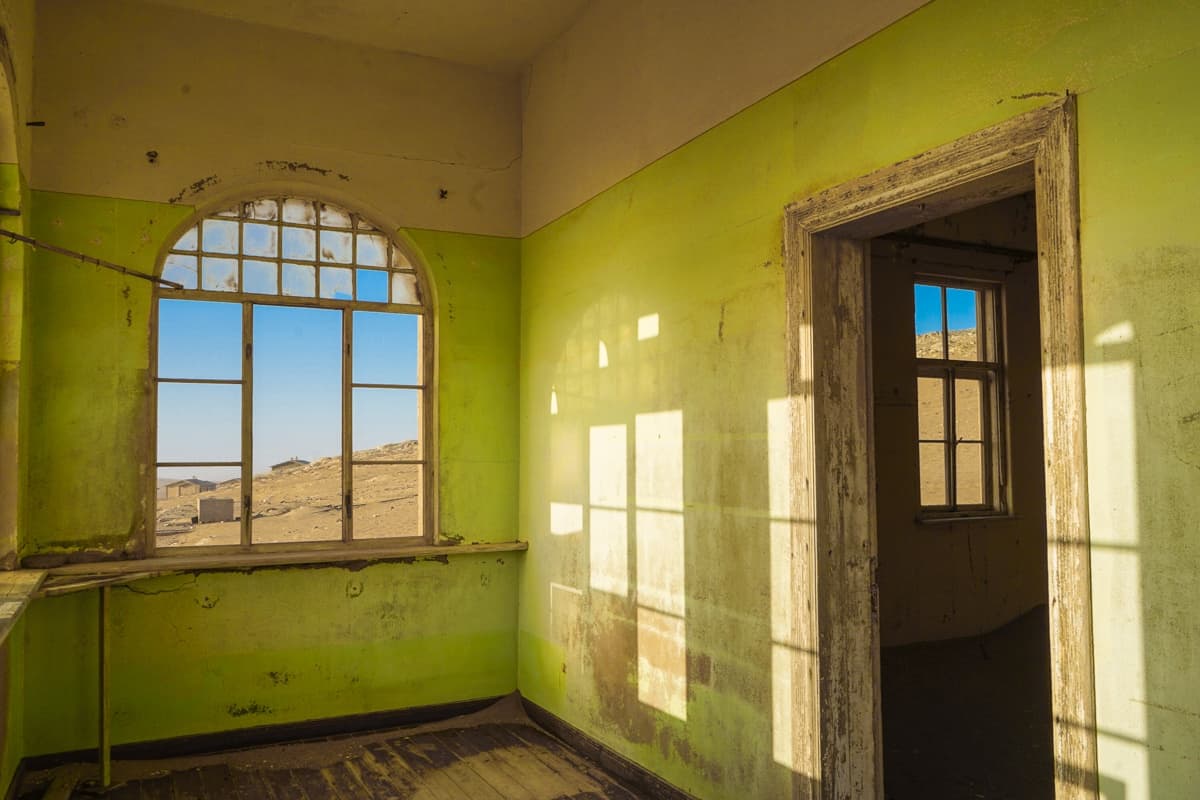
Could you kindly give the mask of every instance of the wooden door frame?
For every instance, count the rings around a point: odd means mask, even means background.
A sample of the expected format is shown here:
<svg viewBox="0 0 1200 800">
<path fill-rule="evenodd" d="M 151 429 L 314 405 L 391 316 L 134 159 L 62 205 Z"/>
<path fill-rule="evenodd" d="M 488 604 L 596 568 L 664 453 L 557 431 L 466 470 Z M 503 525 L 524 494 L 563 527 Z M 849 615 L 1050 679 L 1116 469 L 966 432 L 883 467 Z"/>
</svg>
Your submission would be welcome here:
<svg viewBox="0 0 1200 800">
<path fill-rule="evenodd" d="M 1049 619 L 1056 799 L 1098 798 L 1086 466 L 1075 98 L 1069 97 L 789 205 L 786 210 L 785 262 L 787 289 L 789 394 L 794 398 L 792 423 L 797 453 L 791 464 L 794 518 L 811 520 L 804 549 L 814 563 L 800 566 L 816 579 L 819 689 L 819 745 L 808 747 L 821 761 L 807 768 L 820 774 L 820 798 L 883 798 L 876 562 L 877 551 L 869 340 L 869 238 L 1032 190 L 1036 196 L 1044 422 Z"/>
</svg>

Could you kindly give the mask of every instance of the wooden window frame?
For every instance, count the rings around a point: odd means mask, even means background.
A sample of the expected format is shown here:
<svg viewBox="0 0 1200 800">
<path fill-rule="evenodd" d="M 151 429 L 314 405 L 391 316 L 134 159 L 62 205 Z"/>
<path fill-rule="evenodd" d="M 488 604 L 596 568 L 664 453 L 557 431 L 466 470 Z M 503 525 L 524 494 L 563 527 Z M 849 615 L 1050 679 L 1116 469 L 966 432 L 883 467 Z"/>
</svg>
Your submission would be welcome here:
<svg viewBox="0 0 1200 800">
<path fill-rule="evenodd" d="M 942 358 L 914 357 L 914 379 L 935 378 L 943 381 L 943 440 L 917 439 L 919 460 L 920 445 L 928 443 L 951 444 L 943 455 L 947 503 L 927 505 L 919 502 L 917 519 L 924 522 L 1007 515 L 1009 511 L 1007 464 L 1007 420 L 1008 416 L 1005 366 L 1006 350 L 1003 327 L 1003 279 L 989 280 L 962 277 L 949 272 L 919 272 L 914 277 L 913 285 L 936 286 L 942 290 Z M 976 325 L 977 336 L 985 343 L 985 357 L 974 359 L 949 359 L 949 328 L 945 289 L 965 289 L 977 292 L 982 301 L 977 306 Z M 982 416 L 979 440 L 961 440 L 954 434 L 957 423 L 955 383 L 959 378 L 974 379 L 981 381 Z M 975 504 L 960 504 L 957 500 L 957 444 L 978 443 L 983 449 L 982 502 Z M 920 467 L 918 463 L 917 476 L 920 481 Z"/>
<path fill-rule="evenodd" d="M 209 218 L 239 222 L 237 254 L 215 254 L 237 260 L 238 291 L 205 290 L 198 271 L 195 288 L 156 287 L 152 298 L 150 364 L 150 446 L 155 455 L 148 479 L 143 556 L 163 560 L 189 560 L 244 556 L 281 558 L 289 554 L 323 554 L 322 560 L 340 561 L 339 554 L 371 553 L 375 557 L 387 552 L 441 545 L 438 523 L 435 315 L 428 280 L 413 254 L 384 228 L 340 203 L 329 203 L 317 198 L 289 194 L 251 198 L 199 213 L 174 233 L 159 260 L 159 274 L 172 254 L 196 255 L 198 265 L 204 257 L 202 223 Z M 253 542 L 252 535 L 253 479 L 253 310 L 258 305 L 337 310 L 341 312 L 341 419 L 341 539 L 306 542 Z M 228 466 L 240 468 L 241 505 L 241 541 L 235 545 L 186 545 L 158 548 L 156 540 L 157 475 L 159 467 L 199 467 Z M 157 456 L 157 396 L 160 383 L 237 385 L 241 387 L 241 459 L 236 462 L 161 462 Z M 164 299 L 240 304 L 242 311 L 242 371 L 239 379 L 162 378 L 158 374 L 159 302 Z M 353 539 L 353 467 L 360 466 L 416 465 L 421 468 L 417 535 Z M 419 459 L 364 461 L 354 459 L 352 397 L 355 387 L 419 390 L 417 434 L 420 451 Z M 418 378 L 415 384 L 358 383 L 353 380 L 353 315 L 356 310 L 418 316 Z M 277 251 L 274 258 L 243 253 L 244 224 L 272 224 L 247 215 L 253 203 L 270 199 L 279 203 Z M 389 296 L 392 300 L 394 273 L 413 276 L 419 304 L 356 300 L 358 269 L 386 271 Z M 244 292 L 244 260 L 275 262 L 277 290 L 275 294 Z M 313 296 L 284 295 L 283 263 L 311 264 L 315 279 Z M 312 261 L 283 257 L 283 226 L 313 230 L 315 252 Z M 351 299 L 321 297 L 321 267 L 345 267 L 351 271 Z M 351 258 L 349 263 L 320 260 L 321 230 L 350 232 Z M 385 266 L 358 264 L 358 233 L 374 234 L 386 239 Z M 298 200 L 314 204 L 316 214 L 312 223 L 283 221 L 283 201 Z M 327 205 L 350 214 L 350 227 L 321 225 L 321 208 Z M 191 230 L 197 230 L 196 251 L 180 250 L 175 246 Z"/>
<path fill-rule="evenodd" d="M 869 339 L 869 239 L 1032 190 L 1036 198 L 1046 504 L 1049 627 L 1055 794 L 1058 800 L 1098 799 L 1097 753 L 1085 435 L 1078 181 L 1075 100 L 1068 97 L 795 203 L 786 208 L 784 245 L 788 330 L 787 384 L 792 401 L 791 516 L 799 548 L 792 569 L 812 577 L 807 606 L 814 611 L 796 615 L 794 636 L 819 643 L 816 679 L 797 683 L 791 703 L 807 726 L 804 759 L 793 767 L 809 779 L 799 784 L 803 796 L 826 798 L 883 798 L 876 523 Z"/>
</svg>

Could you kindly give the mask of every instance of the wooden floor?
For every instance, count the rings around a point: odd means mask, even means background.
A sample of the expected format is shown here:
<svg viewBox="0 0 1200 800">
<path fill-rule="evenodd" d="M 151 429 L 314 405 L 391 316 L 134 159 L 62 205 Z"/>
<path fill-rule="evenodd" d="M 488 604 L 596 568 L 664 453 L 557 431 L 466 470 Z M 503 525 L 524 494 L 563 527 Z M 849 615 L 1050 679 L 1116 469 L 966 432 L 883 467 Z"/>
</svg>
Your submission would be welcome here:
<svg viewBox="0 0 1200 800">
<path fill-rule="evenodd" d="M 508 722 L 420 733 L 381 735 L 336 741 L 337 756 L 304 763 L 288 754 L 289 748 L 314 747 L 302 744 L 264 750 L 262 758 L 254 758 L 255 751 L 242 751 L 234 762 L 214 762 L 214 757 L 205 757 L 203 765 L 191 766 L 175 761 L 170 772 L 155 771 L 120 783 L 101 796 L 117 800 L 259 800 L 299 800 L 405 798 L 428 800 L 496 800 L 500 798 L 593 800 L 640 797 L 605 772 L 535 726 Z M 69 798 L 95 798 L 99 793 L 82 783 L 69 794 Z M 21 800 L 41 800 L 45 788 L 21 794 Z"/>
</svg>

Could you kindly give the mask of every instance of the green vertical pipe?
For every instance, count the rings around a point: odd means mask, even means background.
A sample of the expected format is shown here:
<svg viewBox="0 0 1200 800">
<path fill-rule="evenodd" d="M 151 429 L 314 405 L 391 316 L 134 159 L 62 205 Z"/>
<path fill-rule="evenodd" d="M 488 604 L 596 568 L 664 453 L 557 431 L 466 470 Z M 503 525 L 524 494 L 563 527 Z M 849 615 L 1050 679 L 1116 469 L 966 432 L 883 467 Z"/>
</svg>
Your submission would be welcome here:
<svg viewBox="0 0 1200 800">
<path fill-rule="evenodd" d="M 109 620 L 110 586 L 105 585 L 100 588 L 99 619 L 99 699 L 100 703 L 99 724 L 99 753 L 101 777 L 101 786 L 106 789 L 111 785 L 111 745 L 109 685 L 110 681 L 110 641 Z"/>
</svg>

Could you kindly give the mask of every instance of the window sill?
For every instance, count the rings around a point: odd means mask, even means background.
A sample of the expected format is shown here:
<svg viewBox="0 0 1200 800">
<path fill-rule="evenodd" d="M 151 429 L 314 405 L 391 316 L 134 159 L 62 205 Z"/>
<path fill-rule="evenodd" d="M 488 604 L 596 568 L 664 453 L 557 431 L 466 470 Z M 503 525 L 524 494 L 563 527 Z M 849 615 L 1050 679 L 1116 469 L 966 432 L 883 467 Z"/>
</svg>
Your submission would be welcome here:
<svg viewBox="0 0 1200 800">
<path fill-rule="evenodd" d="M 996 514 L 974 513 L 957 515 L 949 514 L 942 516 L 916 516 L 915 521 L 918 525 L 943 526 L 958 523 L 974 523 L 1018 521 L 1022 518 L 1014 514 L 1000 513 Z"/>
<path fill-rule="evenodd" d="M 47 569 L 49 577 L 116 577 L 134 575 L 143 577 L 182 572 L 236 570 L 301 565 L 334 565 L 352 562 L 376 562 L 403 561 L 485 553 L 520 552 L 528 549 L 528 543 L 523 541 L 494 543 L 429 545 L 343 546 L 334 548 L 262 552 L 207 553 L 195 551 L 189 553 L 161 555 L 140 559 L 67 564 Z"/>
</svg>

